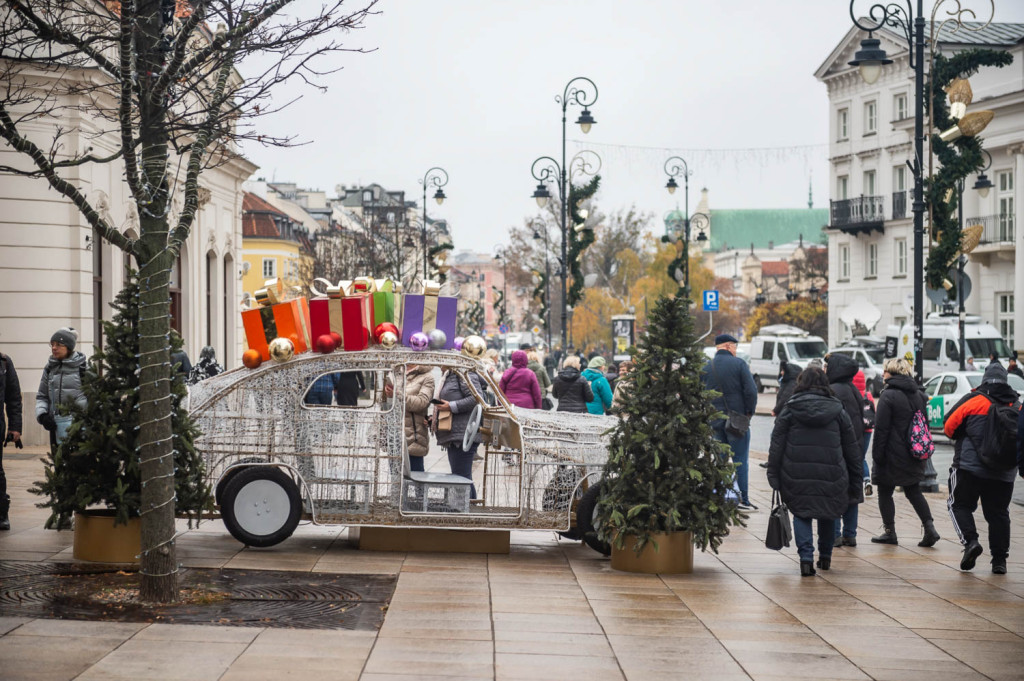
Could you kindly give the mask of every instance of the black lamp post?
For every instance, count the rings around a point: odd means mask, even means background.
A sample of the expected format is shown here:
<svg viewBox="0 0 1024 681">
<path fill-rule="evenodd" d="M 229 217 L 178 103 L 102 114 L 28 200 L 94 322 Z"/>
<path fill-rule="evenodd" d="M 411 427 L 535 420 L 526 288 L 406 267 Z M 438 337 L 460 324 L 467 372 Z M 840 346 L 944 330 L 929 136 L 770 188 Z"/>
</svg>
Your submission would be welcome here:
<svg viewBox="0 0 1024 681">
<path fill-rule="evenodd" d="M 566 163 L 566 135 L 567 107 L 572 103 L 583 107 L 576 122 L 584 134 L 588 133 L 592 125 L 596 122 L 588 108 L 595 103 L 598 96 L 597 86 L 589 78 L 577 77 L 570 80 L 565 87 L 561 97 L 556 96 L 556 100 L 562 107 L 562 131 L 561 164 L 551 157 L 545 156 L 536 159 L 531 166 L 531 173 L 538 184 L 533 196 L 539 207 L 544 208 L 551 196 L 545 183 L 557 179 L 560 204 L 561 252 L 561 338 L 563 349 L 567 347 L 567 259 L 568 237 L 567 229 L 568 201 L 568 169 Z M 585 172 L 591 172 L 585 159 L 580 168 Z"/>
<path fill-rule="evenodd" d="M 533 239 L 538 241 L 543 240 L 544 244 L 545 285 L 546 317 L 544 321 L 545 325 L 547 347 L 547 351 L 551 352 L 551 306 L 550 263 L 548 255 L 550 248 L 548 237 L 547 225 L 544 225 L 544 229 L 543 236 L 535 227 L 533 235 Z"/>
<path fill-rule="evenodd" d="M 684 232 L 685 238 L 683 246 L 684 274 L 684 288 L 689 296 L 689 256 L 688 249 L 690 238 L 690 216 L 688 206 L 688 179 L 691 173 L 685 160 L 677 156 L 672 156 L 664 163 L 664 169 L 669 178 L 666 187 L 669 194 L 674 194 L 678 186 L 675 178 L 681 175 L 684 180 Z"/>
<path fill-rule="evenodd" d="M 427 239 L 427 219 L 426 204 L 428 187 L 433 186 L 436 190 L 432 196 L 439 206 L 447 198 L 442 188 L 448 183 L 448 173 L 440 167 L 432 167 L 425 174 L 423 178 L 419 181 L 423 188 L 422 219 L 421 235 L 423 254 L 423 277 L 425 282 L 429 277 Z"/>
<path fill-rule="evenodd" d="M 924 292 L 924 214 L 926 207 L 923 197 L 923 167 L 922 163 L 924 135 L 924 70 L 925 22 L 923 11 L 923 0 L 916 0 L 916 16 L 909 0 L 905 6 L 894 4 L 888 5 L 876 4 L 871 7 L 870 14 L 871 26 L 860 23 L 854 9 L 855 0 L 850 1 L 850 14 L 854 25 L 868 33 L 868 38 L 861 41 L 861 48 L 849 65 L 858 66 L 862 77 L 870 85 L 878 79 L 883 65 L 892 63 L 880 45 L 880 40 L 873 38 L 873 32 L 886 24 L 907 38 L 910 66 L 914 73 L 915 106 L 914 115 L 914 157 L 911 167 L 914 178 L 913 201 L 913 281 L 914 369 L 918 383 L 923 383 L 923 350 Z"/>
</svg>

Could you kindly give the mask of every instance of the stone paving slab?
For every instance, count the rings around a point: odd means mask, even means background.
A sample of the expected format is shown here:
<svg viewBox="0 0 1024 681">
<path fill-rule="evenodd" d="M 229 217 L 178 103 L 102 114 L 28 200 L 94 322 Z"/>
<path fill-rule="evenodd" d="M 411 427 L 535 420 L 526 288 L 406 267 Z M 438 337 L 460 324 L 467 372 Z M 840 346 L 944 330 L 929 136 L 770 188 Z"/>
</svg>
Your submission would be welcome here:
<svg viewBox="0 0 1024 681">
<path fill-rule="evenodd" d="M 992 576 L 986 554 L 971 574 L 958 571 L 960 551 L 941 495 L 927 495 L 942 539 L 934 548 L 917 548 L 921 527 L 903 496 L 896 498 L 899 547 L 872 545 L 868 537 L 881 526 L 874 498 L 861 507 L 859 546 L 835 550 L 832 570 L 801 579 L 794 547 L 775 553 L 763 547 L 770 493 L 761 468 L 752 467 L 751 497 L 762 508 L 724 542 L 718 555 L 697 553 L 692 576 L 629 575 L 612 571 L 606 558 L 548 533 L 513 532 L 510 555 L 365 553 L 350 548 L 344 528 L 304 526 L 285 544 L 263 550 L 243 549 L 218 522 L 208 522 L 179 538 L 179 561 L 191 567 L 398 575 L 397 587 L 383 624 L 378 632 L 50 620 L 0 616 L 0 677 L 7 681 L 120 679 L 250 681 L 270 679 L 397 681 L 417 679 L 562 680 L 567 679 L 763 681 L 802 679 L 964 681 L 1021 679 L 1024 657 L 1024 507 L 1010 506 L 1014 529 L 1008 575 Z M 12 497 L 12 532 L 0 533 L 0 561 L 70 561 L 71 533 L 42 530 L 46 514 L 24 490 L 41 475 L 40 451 L 4 458 Z M 977 520 L 983 538 L 987 529 L 979 511 Z"/>
</svg>

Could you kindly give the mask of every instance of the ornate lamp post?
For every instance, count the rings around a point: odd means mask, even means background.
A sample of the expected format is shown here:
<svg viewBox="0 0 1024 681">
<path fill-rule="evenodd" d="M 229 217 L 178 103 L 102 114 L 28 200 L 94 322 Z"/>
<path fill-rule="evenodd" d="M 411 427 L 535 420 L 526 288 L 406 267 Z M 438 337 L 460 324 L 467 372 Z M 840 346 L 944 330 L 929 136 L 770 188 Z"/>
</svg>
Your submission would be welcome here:
<svg viewBox="0 0 1024 681">
<path fill-rule="evenodd" d="M 551 308 L 550 263 L 548 255 L 550 248 L 548 237 L 547 225 L 544 225 L 544 229 L 543 236 L 535 227 L 533 235 L 533 239 L 539 241 L 543 240 L 544 244 L 545 285 L 546 317 L 544 321 L 545 325 L 547 348 L 547 352 L 551 352 Z"/>
<path fill-rule="evenodd" d="M 423 187 L 422 220 L 421 234 L 423 254 L 423 273 L 424 281 L 429 279 L 427 239 L 427 219 L 426 204 L 428 187 L 432 186 L 436 188 L 433 197 L 439 206 L 447 198 L 442 188 L 448 183 L 448 173 L 440 167 L 431 167 L 419 182 Z"/>
<path fill-rule="evenodd" d="M 584 134 L 588 133 L 592 125 L 596 122 L 588 108 L 595 103 L 598 96 L 597 86 L 589 78 L 577 77 L 570 80 L 565 87 L 562 96 L 555 98 L 562 108 L 562 145 L 561 164 L 551 157 L 545 156 L 536 159 L 531 166 L 531 173 L 538 184 L 533 196 L 539 207 L 544 208 L 551 197 L 546 185 L 548 181 L 557 180 L 560 204 L 561 249 L 561 335 L 562 347 L 567 348 L 567 277 L 568 273 L 567 260 L 568 238 L 567 230 L 569 170 L 566 164 L 566 135 L 567 107 L 571 104 L 582 106 L 583 108 L 576 122 Z M 590 164 L 581 153 L 573 158 L 573 165 L 580 159 L 580 168 L 584 173 L 593 174 L 590 170 Z"/>
</svg>

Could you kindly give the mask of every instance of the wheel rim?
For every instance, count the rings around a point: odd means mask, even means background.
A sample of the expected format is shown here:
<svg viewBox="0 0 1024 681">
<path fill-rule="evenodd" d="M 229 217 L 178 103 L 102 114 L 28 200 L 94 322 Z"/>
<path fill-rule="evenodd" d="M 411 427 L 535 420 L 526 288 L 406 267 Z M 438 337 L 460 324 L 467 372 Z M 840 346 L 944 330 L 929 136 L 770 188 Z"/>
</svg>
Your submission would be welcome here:
<svg viewBox="0 0 1024 681">
<path fill-rule="evenodd" d="M 269 535 L 278 530 L 286 524 L 290 514 L 291 506 L 289 497 L 285 489 L 275 482 L 267 480 L 255 480 L 242 488 L 237 495 L 233 505 L 234 517 L 239 527 L 247 533 L 257 536 Z"/>
</svg>

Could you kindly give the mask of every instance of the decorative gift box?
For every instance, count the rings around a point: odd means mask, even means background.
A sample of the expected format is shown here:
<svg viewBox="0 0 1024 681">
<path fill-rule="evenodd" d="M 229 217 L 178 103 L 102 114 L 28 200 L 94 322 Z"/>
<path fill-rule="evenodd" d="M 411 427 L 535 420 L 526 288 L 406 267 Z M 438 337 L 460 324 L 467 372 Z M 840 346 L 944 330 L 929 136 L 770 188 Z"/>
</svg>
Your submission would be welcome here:
<svg viewBox="0 0 1024 681">
<path fill-rule="evenodd" d="M 351 287 L 351 282 L 342 281 L 336 286 L 325 279 L 317 278 L 311 288 L 316 297 L 309 301 L 311 337 L 314 343 L 323 335 L 328 335 L 333 332 L 338 334 L 343 339 L 342 307 L 341 303 L 346 291 Z M 317 283 L 324 288 L 321 290 L 316 288 Z"/>
<path fill-rule="evenodd" d="M 291 339 L 296 355 L 310 350 L 310 312 L 306 299 L 301 297 L 283 301 L 284 296 L 283 283 L 279 280 L 273 279 L 265 282 L 264 287 L 256 292 L 255 297 L 258 307 L 242 311 L 242 319 L 248 346 L 259 351 L 263 360 L 270 360 L 269 343 L 277 337 Z"/>
<path fill-rule="evenodd" d="M 402 294 L 401 340 L 403 345 L 411 347 L 411 336 L 418 332 L 428 333 L 436 328 L 444 332 L 446 338 L 445 349 L 454 349 L 454 341 L 456 334 L 456 328 L 458 301 L 456 297 L 440 295 L 441 284 L 431 281 L 425 281 L 423 287 L 423 292 L 419 294 Z"/>
</svg>

